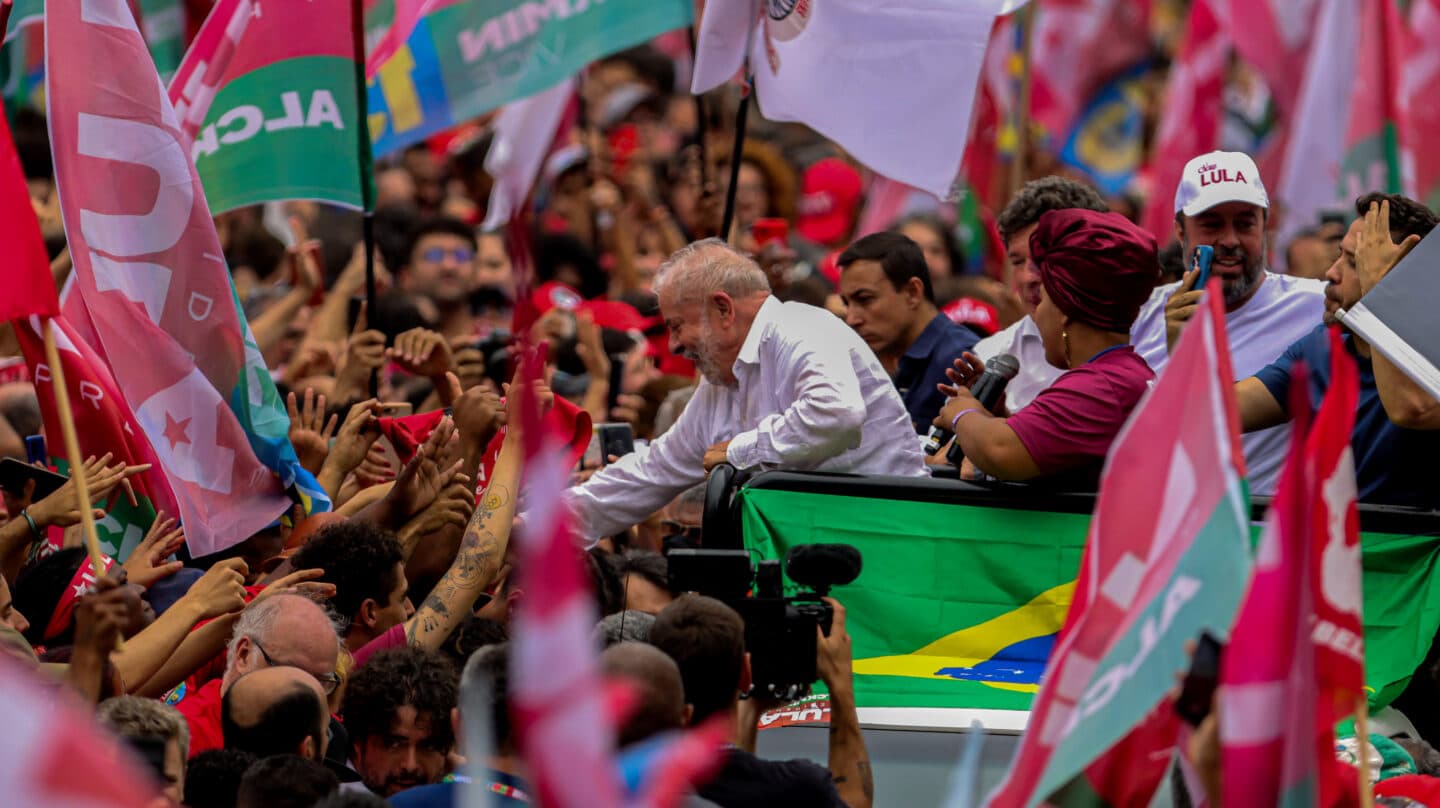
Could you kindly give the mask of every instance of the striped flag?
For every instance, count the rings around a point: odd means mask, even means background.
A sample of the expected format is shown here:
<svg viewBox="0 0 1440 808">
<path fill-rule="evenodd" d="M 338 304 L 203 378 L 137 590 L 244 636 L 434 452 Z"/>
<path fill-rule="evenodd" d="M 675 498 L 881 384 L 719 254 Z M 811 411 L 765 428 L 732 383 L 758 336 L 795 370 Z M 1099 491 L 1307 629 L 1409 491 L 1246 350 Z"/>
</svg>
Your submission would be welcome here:
<svg viewBox="0 0 1440 808">
<path fill-rule="evenodd" d="M 27 188 L 26 181 L 15 144 L 5 117 L 0 114 L 0 224 L 6 246 L 2 268 L 7 292 L 0 296 L 0 321 L 36 315 L 51 316 L 59 314 L 60 306 L 54 279 L 49 270 L 50 262 Z"/>
<path fill-rule="evenodd" d="M 226 401 L 240 391 L 251 400 L 260 390 L 246 379 L 256 371 L 246 358 L 259 356 L 241 318 L 198 176 L 183 144 L 178 121 L 124 0 L 87 0 L 82 4 L 58 3 L 47 5 L 47 91 L 51 140 L 62 211 L 74 263 L 77 286 L 101 344 L 93 347 L 108 361 L 125 398 L 154 447 L 175 494 L 193 555 L 205 555 L 238 543 L 269 524 L 290 506 L 279 479 L 257 459 L 246 431 Z"/>
<path fill-rule="evenodd" d="M 1185 668 L 1185 643 L 1204 629 L 1222 631 L 1230 625 L 1248 574 L 1249 526 L 1231 371 L 1219 284 L 1213 280 L 1200 310 L 1184 331 L 1167 371 L 1130 417 L 1108 457 L 1071 608 L 1050 659 L 1013 767 L 988 803 L 995 806 L 1147 804 L 1165 775 L 1179 726 L 1166 698 L 1174 671 Z M 1142 489 L 1158 495 L 1138 498 L 1133 493 Z"/>
</svg>

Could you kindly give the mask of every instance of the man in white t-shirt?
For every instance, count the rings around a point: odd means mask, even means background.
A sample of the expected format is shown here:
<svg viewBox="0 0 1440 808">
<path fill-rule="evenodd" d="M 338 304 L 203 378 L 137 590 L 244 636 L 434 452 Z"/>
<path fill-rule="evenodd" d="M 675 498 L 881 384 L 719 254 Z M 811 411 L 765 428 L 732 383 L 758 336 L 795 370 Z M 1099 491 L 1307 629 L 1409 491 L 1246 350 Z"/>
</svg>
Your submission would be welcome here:
<svg viewBox="0 0 1440 808">
<path fill-rule="evenodd" d="M 997 222 L 1007 253 L 1006 281 L 1025 306 L 1026 315 L 1005 329 L 977 343 L 972 351 L 985 362 L 1000 354 L 1010 353 L 1019 361 L 1020 371 L 1006 386 L 1006 407 L 1013 414 L 1028 404 L 1064 371 L 1046 362 L 1043 346 L 1033 316 L 1040 299 L 1040 276 L 1030 264 L 1029 238 L 1042 215 L 1052 210 L 1076 208 L 1106 212 L 1108 207 L 1098 193 L 1091 187 L 1067 178 L 1052 176 L 1028 182 L 1002 211 Z"/>
<path fill-rule="evenodd" d="M 1215 250 L 1211 276 L 1219 280 L 1226 304 L 1226 327 L 1236 381 L 1255 375 L 1321 322 L 1325 310 L 1323 282 L 1272 273 L 1265 266 L 1265 232 L 1269 198 L 1253 159 L 1240 152 L 1214 152 L 1194 158 L 1186 165 L 1175 196 L 1176 235 L 1183 248 L 1186 266 L 1192 266 L 1195 247 L 1208 244 Z M 1131 336 L 1135 349 L 1159 376 L 1182 329 L 1198 308 L 1201 292 L 1194 289 L 1197 271 L 1191 268 L 1180 282 L 1157 287 L 1132 327 Z M 1252 494 L 1272 494 L 1284 458 L 1286 431 L 1282 426 L 1242 436 Z"/>
</svg>

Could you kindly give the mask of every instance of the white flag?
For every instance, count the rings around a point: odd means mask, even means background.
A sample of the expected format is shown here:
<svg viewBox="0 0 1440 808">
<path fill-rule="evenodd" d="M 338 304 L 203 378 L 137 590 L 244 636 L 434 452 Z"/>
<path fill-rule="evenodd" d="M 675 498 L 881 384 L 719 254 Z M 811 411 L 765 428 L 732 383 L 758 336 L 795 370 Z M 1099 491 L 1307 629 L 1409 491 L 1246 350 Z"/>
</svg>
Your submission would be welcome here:
<svg viewBox="0 0 1440 808">
<path fill-rule="evenodd" d="M 574 89 L 574 80 L 570 79 L 536 95 L 506 105 L 496 118 L 494 137 L 485 161 L 485 170 L 495 179 L 482 229 L 489 231 L 503 226 L 517 210 L 522 208 L 555 138 Z"/>
<path fill-rule="evenodd" d="M 1355 76 L 1360 11 L 1359 0 L 1323 0 L 1293 120 L 1288 148 L 1277 196 L 1285 211 L 1274 244 L 1287 245 L 1295 233 L 1316 223 L 1321 211 L 1344 206 L 1338 194 L 1341 161 L 1344 156 L 1352 86 Z"/>
<path fill-rule="evenodd" d="M 1003 0 L 768 0 L 758 14 L 755 1 L 723 3 L 711 1 L 700 24 L 693 91 L 703 92 L 730 78 L 741 65 L 747 44 L 761 113 L 770 120 L 802 122 L 834 141 L 879 174 L 946 198 L 958 173 L 968 133 L 971 109 L 991 29 Z"/>
</svg>

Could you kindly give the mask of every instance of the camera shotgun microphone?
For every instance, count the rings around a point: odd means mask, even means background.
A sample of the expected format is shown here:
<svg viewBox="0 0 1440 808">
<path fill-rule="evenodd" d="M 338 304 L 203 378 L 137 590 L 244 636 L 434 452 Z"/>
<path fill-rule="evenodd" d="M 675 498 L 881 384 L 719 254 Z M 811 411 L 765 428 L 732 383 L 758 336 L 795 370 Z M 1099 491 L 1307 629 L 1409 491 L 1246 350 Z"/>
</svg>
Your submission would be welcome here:
<svg viewBox="0 0 1440 808">
<path fill-rule="evenodd" d="M 1012 354 L 1000 354 L 985 363 L 985 370 L 970 386 L 970 391 L 984 409 L 993 412 L 1002 400 L 1008 382 L 1017 375 L 1020 367 L 1018 360 Z M 948 428 L 932 425 L 929 431 L 924 449 L 927 455 L 933 455 L 953 439 L 954 435 Z"/>
</svg>

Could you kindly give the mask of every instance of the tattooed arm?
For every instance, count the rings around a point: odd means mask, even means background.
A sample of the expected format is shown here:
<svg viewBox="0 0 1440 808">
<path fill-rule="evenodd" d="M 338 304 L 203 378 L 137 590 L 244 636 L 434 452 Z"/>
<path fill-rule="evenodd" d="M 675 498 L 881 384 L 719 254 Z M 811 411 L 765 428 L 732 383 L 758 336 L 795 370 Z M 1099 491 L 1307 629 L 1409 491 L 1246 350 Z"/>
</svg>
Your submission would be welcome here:
<svg viewBox="0 0 1440 808">
<path fill-rule="evenodd" d="M 437 649 L 471 610 L 478 597 L 493 580 L 504 559 L 516 507 L 521 471 L 523 450 L 516 430 L 505 438 L 489 484 L 467 527 L 456 558 L 446 573 L 406 625 L 406 639 L 411 646 Z"/>
</svg>

